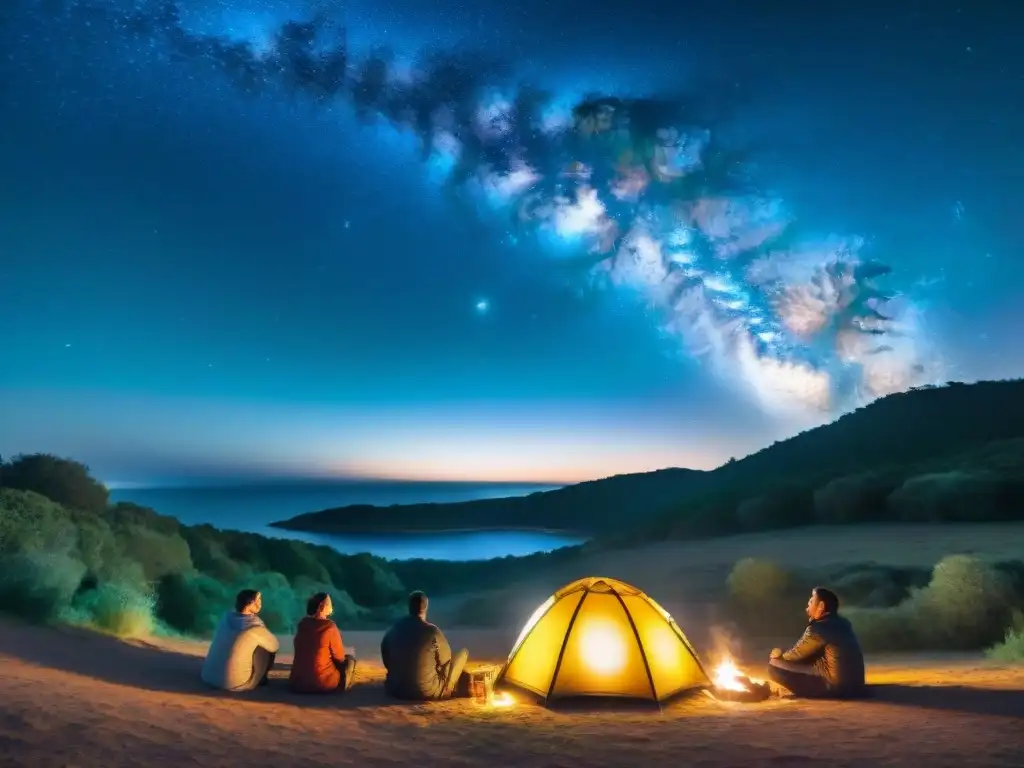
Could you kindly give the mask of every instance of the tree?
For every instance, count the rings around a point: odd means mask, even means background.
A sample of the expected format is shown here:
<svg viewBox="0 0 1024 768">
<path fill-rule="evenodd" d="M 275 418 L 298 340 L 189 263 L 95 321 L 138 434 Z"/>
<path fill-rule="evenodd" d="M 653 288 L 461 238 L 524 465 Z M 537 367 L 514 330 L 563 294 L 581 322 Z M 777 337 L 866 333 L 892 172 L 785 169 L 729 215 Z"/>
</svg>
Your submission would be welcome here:
<svg viewBox="0 0 1024 768">
<path fill-rule="evenodd" d="M 17 456 L 3 466 L 2 482 L 5 487 L 38 493 L 57 503 L 69 508 L 98 513 L 106 512 L 109 496 L 107 488 L 90 475 L 88 467 L 80 463 L 48 454 L 37 453 Z"/>
</svg>

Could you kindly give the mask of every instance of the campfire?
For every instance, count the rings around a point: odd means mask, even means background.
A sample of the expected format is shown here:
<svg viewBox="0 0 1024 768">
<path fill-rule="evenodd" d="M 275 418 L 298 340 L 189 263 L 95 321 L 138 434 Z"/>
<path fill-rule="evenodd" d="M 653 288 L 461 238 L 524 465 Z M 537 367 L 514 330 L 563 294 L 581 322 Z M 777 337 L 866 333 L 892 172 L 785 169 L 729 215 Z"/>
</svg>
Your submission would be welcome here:
<svg viewBox="0 0 1024 768">
<path fill-rule="evenodd" d="M 512 706 L 515 702 L 511 695 L 506 692 L 494 693 L 491 703 L 492 707 L 501 708 Z"/>
<path fill-rule="evenodd" d="M 712 693 L 716 699 L 728 701 L 753 702 L 763 701 L 770 696 L 770 689 L 766 681 L 754 680 L 743 674 L 731 658 L 727 657 L 715 668 L 712 678 L 713 688 Z"/>
</svg>

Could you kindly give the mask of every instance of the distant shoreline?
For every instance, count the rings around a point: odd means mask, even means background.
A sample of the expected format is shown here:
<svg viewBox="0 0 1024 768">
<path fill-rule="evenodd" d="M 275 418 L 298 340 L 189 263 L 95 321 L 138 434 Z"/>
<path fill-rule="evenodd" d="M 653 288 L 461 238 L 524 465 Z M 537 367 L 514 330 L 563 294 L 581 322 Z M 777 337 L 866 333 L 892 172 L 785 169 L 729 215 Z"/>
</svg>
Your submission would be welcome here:
<svg viewBox="0 0 1024 768">
<path fill-rule="evenodd" d="M 405 526 L 392 528 L 372 526 L 338 526 L 327 529 L 292 525 L 288 520 L 269 523 L 271 528 L 296 532 L 328 536 L 333 535 L 341 536 L 350 535 L 430 535 L 496 532 L 509 533 L 530 533 L 577 538 L 586 540 L 592 538 L 592 534 L 576 530 L 546 527 L 505 525 L 489 525 L 450 527 L 413 527 Z"/>
</svg>

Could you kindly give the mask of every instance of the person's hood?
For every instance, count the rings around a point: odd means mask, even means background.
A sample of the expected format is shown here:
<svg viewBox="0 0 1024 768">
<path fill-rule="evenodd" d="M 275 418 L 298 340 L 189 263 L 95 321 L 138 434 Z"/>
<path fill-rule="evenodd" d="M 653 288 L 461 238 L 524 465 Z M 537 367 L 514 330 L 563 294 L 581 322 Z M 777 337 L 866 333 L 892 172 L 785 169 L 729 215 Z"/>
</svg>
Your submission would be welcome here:
<svg viewBox="0 0 1024 768">
<path fill-rule="evenodd" d="M 258 615 L 252 614 L 246 614 L 233 611 L 226 613 L 224 621 L 228 627 L 236 632 L 241 632 L 253 627 L 260 627 L 265 626 L 263 621 Z"/>
<path fill-rule="evenodd" d="M 336 625 L 333 620 L 307 616 L 301 619 L 297 628 L 297 632 L 317 634 L 322 634 L 328 631 Z"/>
</svg>

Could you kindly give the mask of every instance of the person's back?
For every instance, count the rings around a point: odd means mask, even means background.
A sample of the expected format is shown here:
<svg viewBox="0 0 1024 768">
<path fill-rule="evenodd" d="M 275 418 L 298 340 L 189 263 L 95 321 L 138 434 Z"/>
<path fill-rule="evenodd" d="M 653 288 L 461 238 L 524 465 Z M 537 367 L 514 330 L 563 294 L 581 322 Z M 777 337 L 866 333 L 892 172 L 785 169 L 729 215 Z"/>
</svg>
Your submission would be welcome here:
<svg viewBox="0 0 1024 768">
<path fill-rule="evenodd" d="M 821 637 L 822 647 L 819 657 L 812 662 L 817 673 L 824 679 L 830 690 L 838 695 L 855 695 L 863 689 L 865 684 L 865 667 L 863 654 L 858 640 L 851 624 L 843 615 L 831 614 L 811 623 L 812 631 Z"/>
<path fill-rule="evenodd" d="M 219 623 L 202 668 L 201 677 L 208 685 L 230 691 L 241 691 L 250 690 L 260 684 L 273 664 L 274 656 L 279 648 L 279 641 L 267 628 L 257 614 L 262 601 L 258 593 L 248 590 L 240 594 L 239 601 L 243 600 L 242 595 L 251 594 L 256 595 L 241 610 L 228 611 Z"/>
<path fill-rule="evenodd" d="M 453 657 L 448 641 L 437 626 L 426 621 L 426 597 L 418 592 L 410 596 L 410 614 L 397 621 L 386 633 L 381 644 L 382 660 L 387 670 L 385 689 L 392 697 L 410 700 L 424 700 L 442 698 L 450 695 L 468 659 L 468 654 L 464 649 Z"/>
<path fill-rule="evenodd" d="M 296 693 L 324 693 L 346 690 L 351 684 L 355 667 L 355 657 L 346 656 L 340 631 L 334 621 L 327 618 L 333 611 L 332 601 L 326 593 L 317 593 L 307 602 L 307 615 L 299 622 L 294 639 L 294 656 L 289 678 L 289 687 Z"/>
</svg>

